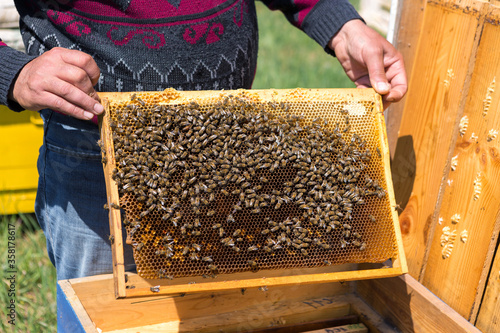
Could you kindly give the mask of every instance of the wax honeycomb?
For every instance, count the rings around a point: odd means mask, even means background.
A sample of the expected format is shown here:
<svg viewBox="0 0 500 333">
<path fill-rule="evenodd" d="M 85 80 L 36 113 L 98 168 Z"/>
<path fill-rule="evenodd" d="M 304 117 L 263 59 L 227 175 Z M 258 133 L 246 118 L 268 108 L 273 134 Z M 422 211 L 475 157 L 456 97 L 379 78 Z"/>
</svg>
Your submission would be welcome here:
<svg viewBox="0 0 500 333">
<path fill-rule="evenodd" d="M 263 92 L 247 90 L 194 93 L 171 90 L 161 92 L 131 93 L 124 99 L 108 100 L 107 110 L 112 138 L 115 165 L 111 176 L 118 187 L 119 201 L 110 203 L 110 209 L 123 209 L 122 221 L 127 230 L 128 243 L 133 247 L 138 274 L 145 278 L 173 279 L 177 277 L 196 276 L 212 277 L 236 272 L 313 267 L 351 263 L 378 263 L 396 257 L 397 246 L 389 197 L 377 115 L 377 104 L 373 98 L 358 99 L 332 96 L 328 91 L 299 89 L 275 92 Z"/>
</svg>

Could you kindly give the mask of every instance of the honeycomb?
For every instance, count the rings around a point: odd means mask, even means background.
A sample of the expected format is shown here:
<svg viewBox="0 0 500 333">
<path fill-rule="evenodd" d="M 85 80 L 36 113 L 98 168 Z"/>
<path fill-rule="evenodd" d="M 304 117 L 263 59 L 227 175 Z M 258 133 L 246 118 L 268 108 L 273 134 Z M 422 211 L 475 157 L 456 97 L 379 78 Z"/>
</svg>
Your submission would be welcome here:
<svg viewBox="0 0 500 333">
<path fill-rule="evenodd" d="M 110 209 L 121 209 L 129 246 L 133 247 L 138 275 L 150 279 L 194 276 L 213 277 L 222 274 L 250 271 L 316 267 L 349 263 L 378 263 L 397 257 L 397 245 L 381 147 L 377 104 L 374 98 L 337 97 L 321 90 L 252 91 L 248 90 L 200 92 L 182 92 L 169 89 L 162 92 L 129 93 L 126 98 L 109 99 L 107 108 L 116 164 L 111 175 L 118 188 L 119 201 L 110 203 Z"/>
</svg>

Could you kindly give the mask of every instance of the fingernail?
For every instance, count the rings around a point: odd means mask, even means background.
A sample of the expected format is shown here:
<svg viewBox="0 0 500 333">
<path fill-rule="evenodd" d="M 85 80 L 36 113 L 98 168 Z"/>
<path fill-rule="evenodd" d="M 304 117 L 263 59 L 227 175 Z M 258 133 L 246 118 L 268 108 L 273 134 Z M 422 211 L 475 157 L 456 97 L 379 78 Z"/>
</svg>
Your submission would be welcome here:
<svg viewBox="0 0 500 333">
<path fill-rule="evenodd" d="M 385 91 L 389 91 L 390 89 L 389 85 L 387 83 L 383 82 L 379 82 L 378 84 L 377 82 L 377 88 L 380 92 Z"/>
<path fill-rule="evenodd" d="M 104 110 L 103 106 L 101 104 L 97 103 L 94 106 L 94 111 L 98 114 L 102 113 Z"/>
<path fill-rule="evenodd" d="M 86 111 L 83 111 L 83 115 L 86 120 L 89 120 L 93 118 L 94 116 L 94 114 L 90 112 Z"/>
</svg>

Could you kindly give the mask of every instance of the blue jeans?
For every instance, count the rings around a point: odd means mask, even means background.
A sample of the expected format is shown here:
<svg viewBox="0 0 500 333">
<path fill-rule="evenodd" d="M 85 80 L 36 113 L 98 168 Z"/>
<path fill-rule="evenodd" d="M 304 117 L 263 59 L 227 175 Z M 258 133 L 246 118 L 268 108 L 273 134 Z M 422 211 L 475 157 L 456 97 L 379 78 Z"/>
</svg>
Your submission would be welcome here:
<svg viewBox="0 0 500 333">
<path fill-rule="evenodd" d="M 97 142 L 99 138 L 98 127 L 91 122 L 80 120 L 48 110 L 42 110 L 41 115 L 44 121 L 44 138 L 38 161 L 39 182 L 35 208 L 38 221 L 46 236 L 48 254 L 57 271 L 57 280 L 68 279 L 99 274 L 112 273 L 112 262 L 108 211 L 102 207 L 107 202 L 105 184 L 100 152 Z M 126 270 L 134 270 L 131 246 L 124 245 Z"/>
</svg>

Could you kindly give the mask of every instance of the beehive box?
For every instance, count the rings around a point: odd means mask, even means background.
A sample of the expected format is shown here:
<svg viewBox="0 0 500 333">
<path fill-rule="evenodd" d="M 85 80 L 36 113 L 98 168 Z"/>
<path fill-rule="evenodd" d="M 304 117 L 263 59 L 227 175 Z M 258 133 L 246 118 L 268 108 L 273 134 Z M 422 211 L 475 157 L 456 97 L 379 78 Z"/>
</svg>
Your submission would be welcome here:
<svg viewBox="0 0 500 333">
<path fill-rule="evenodd" d="M 171 89 L 161 92 L 101 94 L 106 111 L 102 123 L 103 159 L 107 186 L 117 297 L 261 286 L 346 280 L 399 275 L 406 271 L 393 195 L 380 95 L 371 90 L 343 89 L 317 89 L 181 92 Z M 127 230 L 127 243 L 132 246 L 139 276 L 154 282 L 150 288 L 127 289 L 123 267 L 122 222 Z M 380 264 L 375 268 L 360 270 L 357 263 Z"/>
<path fill-rule="evenodd" d="M 246 332 L 259 333 L 300 332 L 347 323 L 361 322 L 367 326 L 370 333 L 433 332 L 479 333 L 481 332 L 408 274 L 399 277 L 364 280 L 346 283 L 332 282 L 321 284 L 271 286 L 266 292 L 255 288 L 249 288 L 243 292 L 239 290 L 224 290 L 170 295 L 153 297 L 149 296 L 116 299 L 113 295 L 113 276 L 109 274 L 68 280 L 58 280 L 58 333 L 102 332 L 119 333 L 146 332 Z M 127 273 L 132 283 L 142 283 L 136 274 Z"/>
<path fill-rule="evenodd" d="M 500 332 L 500 321 L 494 319 L 500 311 L 498 238 L 500 228 L 499 207 L 500 187 L 496 186 L 500 168 L 499 157 L 500 99 L 498 84 L 500 76 L 500 58 L 490 56 L 500 52 L 500 1 L 450 1 L 406 1 L 401 3 L 398 24 L 394 41 L 404 58 L 409 81 L 409 89 L 404 101 L 389 111 L 388 133 L 393 155 L 392 166 L 396 201 L 401 205 L 400 220 L 404 246 L 410 274 L 441 299 L 484 332 Z"/>
<path fill-rule="evenodd" d="M 8 214 L 33 213 L 38 181 L 38 175 L 36 164 L 39 149 L 42 144 L 43 134 L 43 122 L 38 113 L 33 111 L 27 111 L 20 113 L 14 112 L 3 106 L 0 106 L 0 154 L 2 158 L 0 162 L 0 215 Z M 19 133 L 24 133 L 20 137 Z"/>
</svg>

